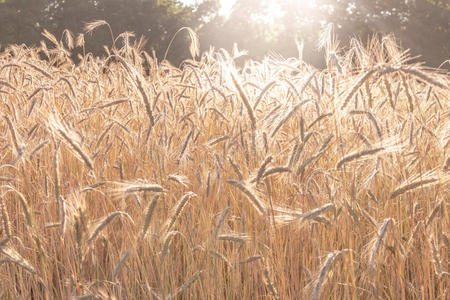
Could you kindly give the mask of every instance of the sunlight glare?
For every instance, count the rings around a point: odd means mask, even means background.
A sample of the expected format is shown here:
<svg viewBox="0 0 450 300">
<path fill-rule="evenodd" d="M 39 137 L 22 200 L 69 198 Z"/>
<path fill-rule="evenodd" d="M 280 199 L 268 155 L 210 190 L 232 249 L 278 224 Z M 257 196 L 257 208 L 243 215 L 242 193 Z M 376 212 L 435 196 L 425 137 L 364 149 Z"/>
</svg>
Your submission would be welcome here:
<svg viewBox="0 0 450 300">
<path fill-rule="evenodd" d="M 269 10 L 270 12 L 268 22 L 272 21 L 281 16 L 281 13 L 279 8 L 281 2 L 286 0 L 269 0 Z M 224 16 L 229 16 L 232 10 L 233 6 L 236 2 L 236 0 L 220 0 L 221 7 L 219 13 Z M 316 4 L 316 0 L 296 0 L 294 5 L 295 9 L 303 9 L 307 8 L 308 9 L 315 8 Z M 194 5 L 202 1 L 196 0 L 182 0 L 180 1 L 188 5 Z"/>
<path fill-rule="evenodd" d="M 236 0 L 220 0 L 220 4 L 221 8 L 220 7 L 219 13 L 224 16 L 228 16 L 230 13 L 232 9 L 232 6 L 235 4 Z M 197 0 L 181 0 L 182 3 L 186 5 L 194 5 L 198 4 L 203 1 Z"/>
</svg>

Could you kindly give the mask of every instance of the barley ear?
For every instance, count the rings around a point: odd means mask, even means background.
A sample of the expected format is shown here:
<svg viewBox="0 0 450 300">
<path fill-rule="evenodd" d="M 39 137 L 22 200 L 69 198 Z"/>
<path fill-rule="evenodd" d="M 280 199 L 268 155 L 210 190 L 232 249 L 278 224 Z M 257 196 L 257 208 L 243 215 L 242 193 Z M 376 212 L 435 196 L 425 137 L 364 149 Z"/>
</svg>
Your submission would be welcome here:
<svg viewBox="0 0 450 300">
<path fill-rule="evenodd" d="M 332 266 L 337 259 L 342 254 L 344 250 L 340 251 L 336 251 L 328 254 L 326 259 L 322 266 L 321 266 L 319 274 L 317 279 L 315 283 L 311 298 L 311 300 L 318 300 L 324 281 L 325 283 L 326 276 L 330 270 Z"/>
<path fill-rule="evenodd" d="M 127 217 L 133 222 L 132 218 L 131 217 L 128 213 L 120 211 L 115 211 L 102 219 L 93 229 L 91 234 L 87 240 L 86 241 L 88 245 L 92 243 L 103 229 L 116 217 L 122 215 L 123 215 Z"/>
<path fill-rule="evenodd" d="M 227 215 L 230 210 L 230 207 L 228 206 L 223 210 L 218 219 L 218 222 L 215 230 L 213 234 L 213 238 L 217 238 L 217 237 L 222 226 Z"/>
<path fill-rule="evenodd" d="M 131 249 L 127 249 L 122 255 L 119 261 L 114 268 L 113 273 L 112 281 L 115 282 L 116 282 L 116 280 L 117 276 L 123 265 L 128 258 L 130 254 L 132 249 L 130 248 Z"/>
<path fill-rule="evenodd" d="M 183 210 L 189 199 L 190 199 L 197 196 L 196 194 L 192 192 L 188 192 L 181 198 L 174 208 L 166 223 L 163 227 L 163 230 L 164 234 L 168 234 Z"/>
<path fill-rule="evenodd" d="M 141 235 L 141 239 L 143 239 L 145 236 L 150 226 L 150 221 L 157 203 L 158 199 L 159 199 L 159 195 L 155 195 L 152 200 L 148 205 L 145 211 Z"/>
<path fill-rule="evenodd" d="M 369 261 L 369 272 L 372 272 L 374 269 L 376 260 L 378 253 L 387 231 L 388 227 L 388 225 L 392 222 L 392 218 L 386 218 L 383 223 L 379 228 L 378 232 L 378 236 L 372 249 Z"/>
<path fill-rule="evenodd" d="M 250 119 L 251 123 L 253 129 L 256 129 L 256 120 L 254 114 L 253 108 L 250 105 L 249 99 L 240 83 L 239 82 L 237 76 L 232 71 L 231 76 L 232 80 L 235 86 L 238 90 L 240 97 L 245 106 Z"/>
<path fill-rule="evenodd" d="M 176 298 L 191 286 L 200 276 L 200 275 L 205 271 L 201 270 L 193 274 L 183 285 L 178 288 L 177 289 L 173 295 L 168 295 L 167 299 L 174 299 Z"/>
</svg>

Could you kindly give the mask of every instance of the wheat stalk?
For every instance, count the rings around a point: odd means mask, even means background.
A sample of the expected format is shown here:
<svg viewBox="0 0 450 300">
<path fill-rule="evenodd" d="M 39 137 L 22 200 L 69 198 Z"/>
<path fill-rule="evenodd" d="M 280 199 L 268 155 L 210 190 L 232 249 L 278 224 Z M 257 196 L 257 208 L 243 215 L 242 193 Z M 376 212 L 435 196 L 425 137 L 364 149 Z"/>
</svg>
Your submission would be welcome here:
<svg viewBox="0 0 450 300">
<path fill-rule="evenodd" d="M 196 194 L 192 192 L 188 192 L 181 198 L 175 206 L 171 214 L 166 222 L 163 227 L 163 231 L 165 234 L 169 233 L 172 227 L 176 221 L 183 210 L 188 201 L 192 198 L 197 196 Z"/>
<path fill-rule="evenodd" d="M 382 132 L 380 126 L 379 126 L 377 121 L 375 117 L 371 111 L 363 111 L 357 110 L 353 110 L 349 112 L 352 114 L 366 114 L 372 122 L 376 130 L 377 134 L 379 137 L 380 139 L 382 136 Z"/>
<path fill-rule="evenodd" d="M 428 179 L 420 179 L 412 182 L 408 184 L 402 185 L 396 188 L 390 195 L 390 199 L 396 198 L 398 196 L 406 192 L 414 189 L 421 186 L 431 183 L 435 182 L 439 179 L 435 178 L 430 178 Z"/>
<path fill-rule="evenodd" d="M 250 105 L 249 100 L 243 88 L 240 84 L 238 80 L 236 75 L 232 72 L 231 75 L 232 80 L 235 86 L 238 90 L 240 97 L 245 106 L 247 110 L 247 112 L 251 121 L 252 128 L 256 130 L 256 121 L 252 107 Z"/>
<path fill-rule="evenodd" d="M 195 281 L 199 279 L 200 275 L 205 271 L 201 270 L 193 274 L 183 285 L 178 288 L 177 289 L 173 295 L 168 294 L 167 299 L 173 299 L 180 295 L 181 294 L 191 286 Z"/>
<path fill-rule="evenodd" d="M 267 83 L 255 100 L 255 102 L 253 106 L 253 111 L 255 111 L 260 102 L 263 98 L 266 93 L 273 87 L 277 85 L 279 83 L 276 81 L 272 81 L 268 83 Z"/>
<path fill-rule="evenodd" d="M 442 89 L 448 89 L 445 85 L 438 81 L 433 78 L 424 72 L 418 69 L 413 67 L 399 66 L 394 66 L 388 65 L 378 71 L 378 74 L 381 75 L 389 74 L 390 73 L 400 71 L 405 74 L 409 74 L 413 75 L 434 86 L 436 86 Z"/>
<path fill-rule="evenodd" d="M 0 197 L 0 208 L 2 215 L 2 226 L 8 239 L 8 241 L 11 236 L 11 224 L 9 220 L 9 215 L 5 205 L 3 201 L 2 197 Z M 6 239 L 2 241 L 2 245 L 6 244 L 7 240 Z"/>
<path fill-rule="evenodd" d="M 289 167 L 283 166 L 276 166 L 278 167 L 273 167 L 266 170 L 262 176 L 262 178 L 265 178 L 274 174 L 279 173 L 291 172 L 291 169 Z"/>
<path fill-rule="evenodd" d="M 95 241 L 95 240 L 102 230 L 118 216 L 122 215 L 127 217 L 132 223 L 133 221 L 131 217 L 128 213 L 121 211 L 115 211 L 106 216 L 101 219 L 98 223 L 91 231 L 92 232 L 86 241 L 88 245 Z"/>
<path fill-rule="evenodd" d="M 441 277 L 443 272 L 442 270 L 441 261 L 439 253 L 436 247 L 435 242 L 433 235 L 430 235 L 428 239 L 432 254 L 434 266 L 435 268 L 435 274 L 440 277 L 440 275 Z"/>
<path fill-rule="evenodd" d="M 47 78 L 52 79 L 53 79 L 53 76 L 48 72 L 44 70 L 38 66 L 32 63 L 28 62 L 25 62 L 23 63 L 31 67 L 35 70 L 47 77 Z"/>
<path fill-rule="evenodd" d="M 1 252 L 7 256 L 1 259 L 0 260 L 0 265 L 4 262 L 8 262 L 13 263 L 19 266 L 28 272 L 34 275 L 38 275 L 36 269 L 13 248 L 10 247 L 8 248 L 1 249 Z"/>
<path fill-rule="evenodd" d="M 233 168 L 234 171 L 238 177 L 239 181 L 242 181 L 243 180 L 243 176 L 238 164 L 237 165 L 231 157 L 228 157 L 228 160 Z"/>
<path fill-rule="evenodd" d="M 296 176 L 298 176 L 304 172 L 305 168 L 315 160 L 321 156 L 324 152 L 327 146 L 335 135 L 332 134 L 326 138 L 323 143 L 320 149 L 313 155 L 309 158 L 304 161 L 297 169 L 296 173 Z"/>
<path fill-rule="evenodd" d="M 263 258 L 261 255 L 254 255 L 256 256 L 251 256 L 246 258 L 246 259 L 239 262 L 241 264 L 245 264 L 257 261 Z"/>
<path fill-rule="evenodd" d="M 342 165 L 346 163 L 368 155 L 372 155 L 386 149 L 383 147 L 378 147 L 380 148 L 362 150 L 357 152 L 352 153 L 345 156 L 336 164 L 336 169 L 338 169 L 343 166 Z"/>
<path fill-rule="evenodd" d="M 67 133 L 63 130 L 61 129 L 57 129 L 58 133 L 66 140 L 76 153 L 78 153 L 88 168 L 92 170 L 94 168 L 93 163 L 87 154 L 85 154 L 81 148 L 75 141 L 71 139 Z"/>
<path fill-rule="evenodd" d="M 188 134 L 184 142 L 178 158 L 178 162 L 180 162 L 184 154 L 190 139 L 191 138 L 193 133 L 193 128 Z"/>
<path fill-rule="evenodd" d="M 414 241 L 416 238 L 420 230 L 423 229 L 424 225 L 424 223 L 423 221 L 419 221 L 414 228 L 408 241 L 407 244 L 405 252 L 405 256 L 406 258 L 409 254 L 412 248 Z"/>
<path fill-rule="evenodd" d="M 272 274 L 268 264 L 267 263 L 266 259 L 263 257 L 262 256 L 263 275 L 264 283 L 268 289 L 270 293 L 274 299 L 280 299 L 280 297 L 272 279 L 271 280 Z"/>
<path fill-rule="evenodd" d="M 160 193 L 164 191 L 164 189 L 161 185 L 155 184 L 154 184 L 134 183 L 133 184 L 129 184 L 122 190 L 126 193 L 146 192 L 153 192 Z"/>
<path fill-rule="evenodd" d="M 217 238 L 218 235 L 220 231 L 226 217 L 230 210 L 230 207 L 228 206 L 222 211 L 218 219 L 217 225 L 215 230 L 213 234 L 213 238 Z"/>
<path fill-rule="evenodd" d="M 311 124 L 307 126 L 307 130 L 310 130 L 313 126 L 321 121 L 326 118 L 333 115 L 333 113 L 324 113 L 326 114 L 322 114 L 317 117 L 312 123 L 311 121 Z"/>
<path fill-rule="evenodd" d="M 278 124 L 273 131 L 271 135 L 272 139 L 274 137 L 277 132 L 281 127 L 284 124 L 294 115 L 297 110 L 301 105 L 302 104 L 298 104 L 294 106 Z"/>
<path fill-rule="evenodd" d="M 195 59 L 195 57 L 199 55 L 200 49 L 200 44 L 197 35 L 194 30 L 189 27 L 182 27 L 176 32 L 170 41 L 163 58 L 163 60 L 166 60 L 168 52 L 175 38 L 178 34 L 180 32 L 184 30 L 186 30 L 191 40 L 190 49 L 191 56 Z"/>
<path fill-rule="evenodd" d="M 55 147 L 53 157 L 53 163 L 54 179 L 55 199 L 59 199 L 60 197 L 60 186 L 59 182 L 60 182 L 59 163 L 59 147 L 60 143 L 58 141 L 55 145 Z"/>
<path fill-rule="evenodd" d="M 139 76 L 136 75 L 135 80 L 137 84 L 138 89 L 142 97 L 144 104 L 145 104 L 146 112 L 149 118 L 151 126 L 154 126 L 155 124 L 155 119 L 154 119 L 152 111 L 148 97 L 145 91 L 141 80 Z"/>
<path fill-rule="evenodd" d="M 84 29 L 85 33 L 88 34 L 92 34 L 93 31 L 99 27 L 103 26 L 107 26 L 109 30 L 110 35 L 112 42 L 112 48 L 115 49 L 115 40 L 112 29 L 108 22 L 107 22 L 104 20 L 96 20 L 85 24 Z M 83 36 L 83 46 L 84 44 L 84 34 Z"/>
<path fill-rule="evenodd" d="M 180 234 L 180 232 L 176 231 L 169 231 L 164 237 L 162 243 L 163 245 L 162 250 L 160 256 L 160 264 L 163 265 L 167 254 L 169 251 L 169 247 L 173 237 L 178 234 Z"/>
<path fill-rule="evenodd" d="M 149 228 L 151 219 L 158 200 L 159 199 L 159 195 L 155 195 L 152 200 L 148 205 L 145 211 L 144 217 L 141 234 L 141 239 L 144 238 Z"/>
<path fill-rule="evenodd" d="M 364 82 L 370 78 L 370 76 L 376 71 L 373 69 L 371 69 L 367 71 L 358 79 L 350 90 L 350 91 L 344 99 L 341 108 L 342 111 L 347 105 L 350 100 Z"/>
<path fill-rule="evenodd" d="M 378 238 L 377 238 L 373 247 L 371 251 L 371 254 L 369 260 L 369 272 L 371 272 L 374 270 L 375 264 L 376 259 L 381 245 L 386 234 L 389 224 L 393 222 L 391 218 L 387 218 L 379 228 L 378 233 Z"/>
<path fill-rule="evenodd" d="M 15 149 L 19 157 L 23 152 L 23 147 L 19 145 L 19 142 L 17 136 L 16 131 L 8 115 L 4 115 L 4 119 L 5 119 L 8 125 L 11 135 Z"/>
<path fill-rule="evenodd" d="M 63 238 L 66 228 L 66 203 L 65 199 L 61 196 L 58 197 L 60 212 L 60 229 L 61 235 Z"/>
<path fill-rule="evenodd" d="M 326 276 L 337 259 L 338 258 L 342 255 L 343 251 L 334 251 L 336 252 L 329 253 L 326 258 L 325 262 L 322 265 L 317 279 L 310 299 L 313 300 L 318 300 L 320 295 L 321 290 L 324 282 L 325 282 Z"/>
<path fill-rule="evenodd" d="M 35 153 L 39 151 L 41 149 L 47 144 L 50 142 L 47 140 L 45 140 L 40 143 L 30 152 L 29 156 L 29 160 L 32 160 Z"/>
<path fill-rule="evenodd" d="M 251 201 L 251 202 L 259 214 L 264 216 L 266 215 L 266 211 L 264 203 L 260 200 L 254 194 L 243 182 L 239 181 L 231 180 L 227 180 L 226 182 L 236 187 L 244 193 Z"/>
<path fill-rule="evenodd" d="M 318 215 L 322 214 L 327 211 L 335 208 L 335 205 L 333 203 L 329 203 L 322 206 L 302 214 L 298 215 L 297 217 L 303 220 L 313 219 L 317 217 Z"/>
<path fill-rule="evenodd" d="M 425 223 L 425 228 L 427 228 L 432 222 L 435 218 L 439 211 L 443 209 L 444 205 L 444 200 L 442 199 L 434 208 L 428 217 Z"/>
<path fill-rule="evenodd" d="M 34 221 L 34 217 L 27 200 L 23 194 L 14 188 L 10 186 L 7 186 L 8 190 L 9 191 L 14 192 L 17 196 L 18 194 L 19 201 L 21 205 L 24 212 L 25 217 L 27 222 L 27 225 L 32 228 L 34 228 L 35 223 Z"/>
<path fill-rule="evenodd" d="M 112 281 L 115 282 L 118 274 L 120 271 L 123 265 L 130 255 L 132 250 L 132 248 L 129 248 L 123 253 L 119 261 L 115 266 L 113 270 L 113 272 Z"/>
<path fill-rule="evenodd" d="M 239 243 L 243 243 L 251 239 L 250 238 L 250 237 L 246 235 L 234 234 L 221 234 L 216 237 L 217 241 L 218 240 L 235 242 Z"/>
<path fill-rule="evenodd" d="M 268 156 L 263 162 L 258 170 L 257 174 L 254 179 L 251 180 L 252 184 L 254 182 L 259 183 L 259 181 L 263 175 L 265 171 L 266 166 L 271 162 L 273 158 L 272 156 Z"/>
<path fill-rule="evenodd" d="M 221 142 L 230 138 L 228 135 L 223 135 L 225 136 L 222 136 L 208 142 L 208 145 L 211 146 L 212 146 L 220 142 Z"/>
</svg>

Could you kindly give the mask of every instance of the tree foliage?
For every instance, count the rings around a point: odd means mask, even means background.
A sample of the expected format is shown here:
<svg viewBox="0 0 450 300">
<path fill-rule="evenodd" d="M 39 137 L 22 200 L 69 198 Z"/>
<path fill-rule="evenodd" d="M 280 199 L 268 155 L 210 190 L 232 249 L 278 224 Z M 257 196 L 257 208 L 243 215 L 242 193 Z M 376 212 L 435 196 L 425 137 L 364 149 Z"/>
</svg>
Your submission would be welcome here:
<svg viewBox="0 0 450 300">
<path fill-rule="evenodd" d="M 323 55 L 319 53 L 316 46 L 321 32 L 327 24 L 333 23 L 339 39 L 343 41 L 341 46 L 345 46 L 351 38 L 355 37 L 364 43 L 368 42 L 373 34 L 380 33 L 387 34 L 393 32 L 405 48 L 410 48 L 413 55 L 421 55 L 420 59 L 436 67 L 450 57 L 450 4 L 444 0 L 326 0 L 307 1 L 287 0 L 280 1 L 260 0 L 237 0 L 234 8 L 229 18 L 224 20 L 218 18 L 209 24 L 209 37 L 205 37 L 201 40 L 228 48 L 235 42 L 247 49 L 253 57 L 260 58 L 270 50 L 274 50 L 288 57 L 296 55 L 297 49 L 295 42 L 296 38 L 304 41 L 303 57 L 310 62 L 317 65 L 324 62 Z M 264 23 L 264 20 L 273 15 L 274 8 L 276 8 L 275 18 L 271 24 Z M 276 2 L 277 6 L 268 7 L 270 2 Z M 259 18 L 254 17 L 259 14 Z"/>
<path fill-rule="evenodd" d="M 338 34 L 343 37 L 349 37 L 357 35 L 366 40 L 373 32 L 386 34 L 393 33 L 402 42 L 402 46 L 411 49 L 413 55 L 422 55 L 421 59 L 434 66 L 438 66 L 450 56 L 450 2 L 443 0 L 361 0 L 357 1 L 345 0 L 336 1 L 328 0 L 319 0 L 329 4 L 335 4 L 336 10 L 327 16 L 327 20 L 339 25 Z"/>
<path fill-rule="evenodd" d="M 42 37 L 41 33 L 45 28 L 58 37 L 67 29 L 76 34 L 82 32 L 86 23 L 96 20 L 106 20 L 110 25 L 115 38 L 123 32 L 129 32 L 137 38 L 144 36 L 147 40 L 147 50 L 154 50 L 159 57 L 163 55 L 173 34 L 182 27 L 188 26 L 196 30 L 205 22 L 205 18 L 215 9 L 214 1 L 208 1 L 196 7 L 187 6 L 178 1 L 146 0 L 65 0 L 8 0 L 0 3 L 0 42 L 4 45 L 15 43 L 38 44 Z M 111 46 L 112 42 L 109 31 L 104 28 L 100 28 L 93 33 L 94 37 L 85 36 L 87 50 L 102 56 L 104 45 Z M 188 57 L 189 52 L 186 46 L 186 40 L 176 38 L 168 57 L 172 61 L 178 62 L 182 59 Z"/>
<path fill-rule="evenodd" d="M 146 50 L 154 50 L 158 58 L 163 56 L 171 38 L 179 28 L 188 26 L 198 32 L 204 51 L 211 47 L 231 49 L 236 42 L 240 48 L 247 49 L 253 58 L 261 58 L 270 51 L 278 52 L 287 57 L 297 55 L 296 40 L 304 41 L 303 58 L 314 64 L 319 65 L 324 56 L 318 52 L 316 45 L 321 31 L 327 23 L 333 23 L 343 47 L 353 37 L 357 37 L 364 42 L 374 33 L 394 33 L 406 48 L 411 48 L 413 55 L 422 54 L 421 59 L 433 66 L 437 66 L 450 57 L 450 4 L 444 0 L 327 0 L 306 1 L 286 0 L 281 1 L 261 0 L 237 0 L 229 16 L 219 14 L 219 0 L 204 0 L 195 5 L 187 6 L 182 1 L 170 0 L 0 0 L 0 42 L 3 46 L 12 43 L 38 44 L 42 37 L 41 32 L 45 28 L 59 37 L 66 28 L 75 33 L 83 32 L 84 23 L 96 20 L 106 20 L 110 25 L 115 36 L 126 31 L 133 32 L 136 37 L 144 36 L 148 41 Z M 86 36 L 86 48 L 98 55 L 104 54 L 103 45 L 111 45 L 111 38 L 109 32 L 105 27 L 96 31 L 93 37 Z M 185 38 L 177 36 L 170 50 L 168 58 L 176 63 L 190 56 Z"/>
</svg>

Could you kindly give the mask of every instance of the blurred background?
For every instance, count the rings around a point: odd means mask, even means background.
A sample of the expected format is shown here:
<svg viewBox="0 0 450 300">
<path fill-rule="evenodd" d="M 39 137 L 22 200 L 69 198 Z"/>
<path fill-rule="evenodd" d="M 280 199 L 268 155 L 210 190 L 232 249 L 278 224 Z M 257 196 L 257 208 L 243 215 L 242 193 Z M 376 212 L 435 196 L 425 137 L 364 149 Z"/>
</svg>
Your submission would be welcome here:
<svg viewBox="0 0 450 300">
<path fill-rule="evenodd" d="M 38 45 L 43 38 L 42 31 L 46 29 L 59 38 L 65 29 L 69 29 L 76 37 L 83 32 L 86 23 L 95 20 L 105 20 L 110 24 L 114 37 L 125 31 L 133 32 L 137 41 L 142 36 L 146 39 L 145 50 L 154 52 L 161 59 L 164 55 L 170 40 L 178 29 L 185 26 L 191 27 L 199 36 L 202 52 L 211 48 L 231 50 L 235 42 L 242 49 L 248 50 L 248 58 L 260 59 L 266 55 L 275 53 L 285 57 L 299 56 L 298 48 L 303 48 L 302 55 L 305 61 L 318 67 L 324 66 L 324 55 L 318 49 L 318 43 L 322 31 L 329 23 L 333 24 L 341 47 L 345 49 L 351 39 L 356 38 L 365 43 L 374 34 L 394 33 L 402 47 L 411 49 L 411 56 L 421 55 L 416 61 L 425 61 L 428 66 L 437 67 L 450 58 L 450 1 L 446 0 L 231 0 L 82 0 L 0 0 L 0 46 L 3 51 L 8 44 Z M 91 34 L 85 34 L 86 51 L 99 55 L 106 55 L 103 45 L 111 47 L 111 37 L 108 28 L 103 26 Z M 168 54 L 168 59 L 175 65 L 190 57 L 188 36 L 184 32 L 176 38 Z M 76 47 L 74 57 L 77 51 L 84 51 Z M 448 63 L 442 66 L 448 68 Z"/>
</svg>

